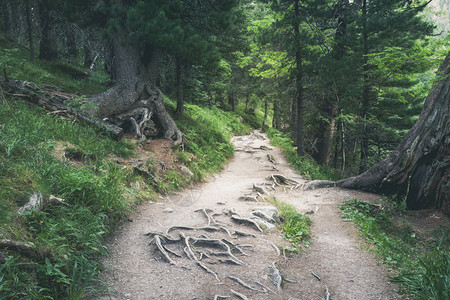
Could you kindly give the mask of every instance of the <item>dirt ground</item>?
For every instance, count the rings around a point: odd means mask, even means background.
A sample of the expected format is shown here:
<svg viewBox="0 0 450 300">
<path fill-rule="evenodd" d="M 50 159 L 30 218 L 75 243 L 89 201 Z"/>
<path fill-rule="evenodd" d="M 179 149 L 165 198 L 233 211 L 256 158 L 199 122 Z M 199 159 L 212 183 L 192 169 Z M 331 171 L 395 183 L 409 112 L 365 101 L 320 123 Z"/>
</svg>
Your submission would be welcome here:
<svg viewBox="0 0 450 300">
<path fill-rule="evenodd" d="M 352 224 L 343 222 L 339 215 L 338 204 L 345 200 L 354 198 L 377 201 L 377 195 L 333 188 L 307 191 L 301 191 L 301 185 L 306 181 L 291 169 L 284 158 L 281 150 L 271 146 L 266 136 L 256 131 L 250 135 L 232 138 L 237 152 L 222 172 L 210 178 L 207 183 L 185 189 L 178 194 L 162 197 L 158 203 L 144 203 L 128 223 L 123 225 L 110 242 L 111 255 L 104 261 L 107 267 L 103 274 L 103 280 L 115 290 L 109 295 L 105 295 L 102 299 L 306 299 L 327 299 L 327 290 L 331 299 L 399 299 L 395 286 L 389 282 L 386 268 L 365 250 Z M 309 213 L 313 221 L 310 245 L 299 255 L 284 255 L 277 250 L 289 245 L 276 228 L 260 232 L 251 225 L 240 224 L 232 218 L 248 218 L 253 208 L 271 205 L 264 202 L 242 201 L 243 196 L 257 197 L 253 184 L 264 187 L 271 195 L 265 195 L 294 205 L 299 212 Z M 276 191 L 272 189 L 271 174 L 281 174 L 298 182 L 298 188 L 276 186 Z M 162 237 L 162 243 L 173 263 L 168 262 L 157 248 L 156 237 Z M 285 281 L 280 289 L 276 286 L 279 273 L 290 282 Z M 186 239 L 189 243 L 192 249 L 186 248 Z M 164 240 L 164 235 L 175 241 Z M 274 163 L 268 160 L 274 157 Z M 228 247 L 222 245 L 224 240 Z"/>
</svg>

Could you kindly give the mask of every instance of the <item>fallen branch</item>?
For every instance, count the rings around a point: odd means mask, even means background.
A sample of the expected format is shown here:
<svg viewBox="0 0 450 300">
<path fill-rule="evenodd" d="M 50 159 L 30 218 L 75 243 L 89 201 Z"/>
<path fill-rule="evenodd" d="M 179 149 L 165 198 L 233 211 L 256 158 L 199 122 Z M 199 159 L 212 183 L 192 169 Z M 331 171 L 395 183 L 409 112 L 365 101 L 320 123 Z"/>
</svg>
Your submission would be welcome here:
<svg viewBox="0 0 450 300">
<path fill-rule="evenodd" d="M 25 256 L 33 258 L 50 255 L 50 254 L 46 252 L 42 253 L 32 245 L 28 243 L 6 239 L 2 239 L 1 241 L 0 239 L 0 249 L 13 251 Z"/>
<path fill-rule="evenodd" d="M 98 127 L 112 135 L 114 139 L 119 140 L 123 137 L 123 129 L 120 127 L 109 122 L 93 118 L 82 112 L 73 110 L 62 102 L 67 99 L 67 96 L 61 96 L 56 93 L 50 94 L 45 91 L 40 89 L 35 85 L 29 82 L 24 81 L 10 80 L 0 81 L 0 83 L 7 93 L 15 94 L 26 99 L 35 105 L 43 107 L 48 110 L 53 111 L 60 111 L 62 110 L 67 111 L 67 115 L 71 116 L 71 117 L 87 123 L 94 126 Z"/>
<path fill-rule="evenodd" d="M 29 201 L 24 205 L 17 210 L 18 214 L 22 214 L 29 211 L 36 211 L 38 212 L 44 209 L 49 205 L 66 205 L 68 204 L 63 201 L 65 200 L 51 195 L 48 199 L 44 197 L 41 192 L 35 192 L 29 199 Z"/>
</svg>

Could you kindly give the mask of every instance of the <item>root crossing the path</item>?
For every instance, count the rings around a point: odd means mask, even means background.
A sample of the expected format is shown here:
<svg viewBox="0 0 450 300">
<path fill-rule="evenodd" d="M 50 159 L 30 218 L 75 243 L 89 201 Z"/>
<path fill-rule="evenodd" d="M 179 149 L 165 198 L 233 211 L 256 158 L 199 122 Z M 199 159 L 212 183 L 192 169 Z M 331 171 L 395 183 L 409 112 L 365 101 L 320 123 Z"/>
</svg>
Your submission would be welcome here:
<svg viewBox="0 0 450 300">
<path fill-rule="evenodd" d="M 265 135 L 254 131 L 251 135 L 232 138 L 236 149 L 235 156 L 221 173 L 211 178 L 205 183 L 166 197 L 161 202 L 143 204 L 133 218 L 133 222 L 126 223 L 110 242 L 111 256 L 105 260 L 106 269 L 102 277 L 114 290 L 101 299 L 314 299 L 398 299 L 395 288 L 389 281 L 385 269 L 369 254 L 364 250 L 350 223 L 344 223 L 339 216 L 338 205 L 347 199 L 358 198 L 365 200 L 375 200 L 378 196 L 335 188 L 303 191 L 301 187 L 307 182 L 288 166 L 280 149 L 273 147 Z M 290 246 L 277 227 L 269 228 L 252 217 L 252 209 L 271 205 L 263 200 L 270 197 L 292 204 L 300 213 L 309 213 L 313 221 L 310 245 L 299 254 L 283 255 Z"/>
</svg>

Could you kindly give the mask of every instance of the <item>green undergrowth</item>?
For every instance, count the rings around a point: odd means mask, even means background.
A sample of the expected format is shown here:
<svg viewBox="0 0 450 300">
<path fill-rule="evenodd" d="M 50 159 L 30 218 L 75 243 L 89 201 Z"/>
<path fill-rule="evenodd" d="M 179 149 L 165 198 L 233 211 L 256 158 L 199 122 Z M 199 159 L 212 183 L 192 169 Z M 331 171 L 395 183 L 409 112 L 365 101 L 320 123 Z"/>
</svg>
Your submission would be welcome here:
<svg viewBox="0 0 450 300">
<path fill-rule="evenodd" d="M 247 134 L 251 131 L 251 127 L 245 123 L 238 121 L 238 115 L 230 112 L 226 112 L 214 107 L 202 107 L 192 104 L 185 104 L 185 116 L 180 120 L 176 120 L 177 125 L 181 131 L 185 134 L 185 152 L 180 151 L 176 153 L 179 160 L 193 171 L 197 180 L 202 180 L 205 174 L 217 172 L 223 168 L 224 164 L 234 153 L 234 148 L 230 142 L 231 136 Z M 175 107 L 175 103 L 166 97 L 166 104 L 173 108 Z"/>
<path fill-rule="evenodd" d="M 49 85 L 60 89 L 70 93 L 82 92 L 84 94 L 95 94 L 103 91 L 107 88 L 101 84 L 108 80 L 108 76 L 101 72 L 96 72 L 92 73 L 81 67 L 72 65 L 66 62 L 59 60 L 49 62 L 40 60 L 30 61 L 28 50 L 14 45 L 4 41 L 0 41 L 0 69 L 5 70 L 9 79 L 26 81 L 30 81 L 40 86 Z M 80 77 L 79 75 L 84 73 L 89 74 L 89 77 Z"/>
<path fill-rule="evenodd" d="M 115 142 L 94 128 L 47 115 L 44 110 L 32 106 L 20 100 L 7 99 L 6 104 L 0 106 L 0 239 L 7 239 L 25 242 L 33 246 L 38 254 L 32 257 L 23 256 L 13 251 L 3 252 L 4 262 L 0 264 L 0 298 L 15 299 L 59 299 L 63 298 L 78 299 L 75 295 L 86 297 L 100 267 L 97 257 L 106 254 L 103 239 L 113 225 L 118 223 L 131 207 L 124 197 L 126 171 L 122 168 L 106 159 L 111 155 L 126 158 L 134 154 L 133 145 L 127 142 Z M 38 212 L 28 212 L 22 215 L 17 214 L 18 208 L 25 204 L 33 193 L 39 191 L 46 196 L 52 195 L 62 198 L 66 201 L 66 205 L 60 206 L 49 205 L 45 210 Z M 91 156 L 90 164 L 75 165 L 57 158 L 58 147 L 63 144 L 70 145 Z"/>
<path fill-rule="evenodd" d="M 310 237 L 311 219 L 307 216 L 303 214 L 298 213 L 295 208 L 291 205 L 284 202 L 279 201 L 274 199 L 269 200 L 269 202 L 275 205 L 279 212 L 281 224 L 280 226 L 283 232 L 283 237 L 289 241 L 294 248 L 286 249 L 294 252 L 298 252 L 304 245 L 308 245 Z"/>
<path fill-rule="evenodd" d="M 319 165 L 313 160 L 306 157 L 301 157 L 296 154 L 296 149 L 292 140 L 285 134 L 273 128 L 270 128 L 266 131 L 269 137 L 272 145 L 282 148 L 290 165 L 299 173 L 304 176 L 308 179 L 321 180 L 332 180 L 334 181 L 340 179 L 338 175 L 334 173 L 331 169 L 323 167 Z"/>
<path fill-rule="evenodd" d="M 394 202 L 388 201 L 381 207 L 372 205 L 366 202 L 354 199 L 347 201 L 341 205 L 342 217 L 345 221 L 353 221 L 361 233 L 372 246 L 369 249 L 381 257 L 387 265 L 393 268 L 392 280 L 400 285 L 401 290 L 407 295 L 411 296 L 415 299 L 432 299 L 441 300 L 450 299 L 450 228 L 443 227 L 436 230 L 431 234 L 423 235 L 417 232 L 406 222 L 399 222 L 393 220 L 402 219 L 400 214 L 405 211 Z"/>
</svg>

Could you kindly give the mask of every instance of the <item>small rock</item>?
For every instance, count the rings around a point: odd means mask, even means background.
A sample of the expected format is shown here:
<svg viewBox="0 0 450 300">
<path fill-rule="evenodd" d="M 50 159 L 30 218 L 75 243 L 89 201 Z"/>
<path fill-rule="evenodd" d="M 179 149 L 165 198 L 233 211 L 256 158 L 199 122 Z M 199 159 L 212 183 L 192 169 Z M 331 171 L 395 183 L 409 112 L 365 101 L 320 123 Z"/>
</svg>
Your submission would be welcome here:
<svg viewBox="0 0 450 300">
<path fill-rule="evenodd" d="M 180 171 L 181 169 L 181 172 L 191 177 L 195 176 L 194 175 L 194 174 L 189 168 L 185 166 L 181 166 Z"/>
<path fill-rule="evenodd" d="M 265 206 L 263 207 L 256 207 L 252 209 L 252 213 L 250 213 L 254 216 L 259 217 L 270 223 L 274 224 L 279 221 L 279 214 L 277 209 L 273 206 Z"/>
<path fill-rule="evenodd" d="M 162 211 L 165 213 L 172 213 L 173 211 L 174 210 L 170 208 L 166 208 Z"/>
</svg>

